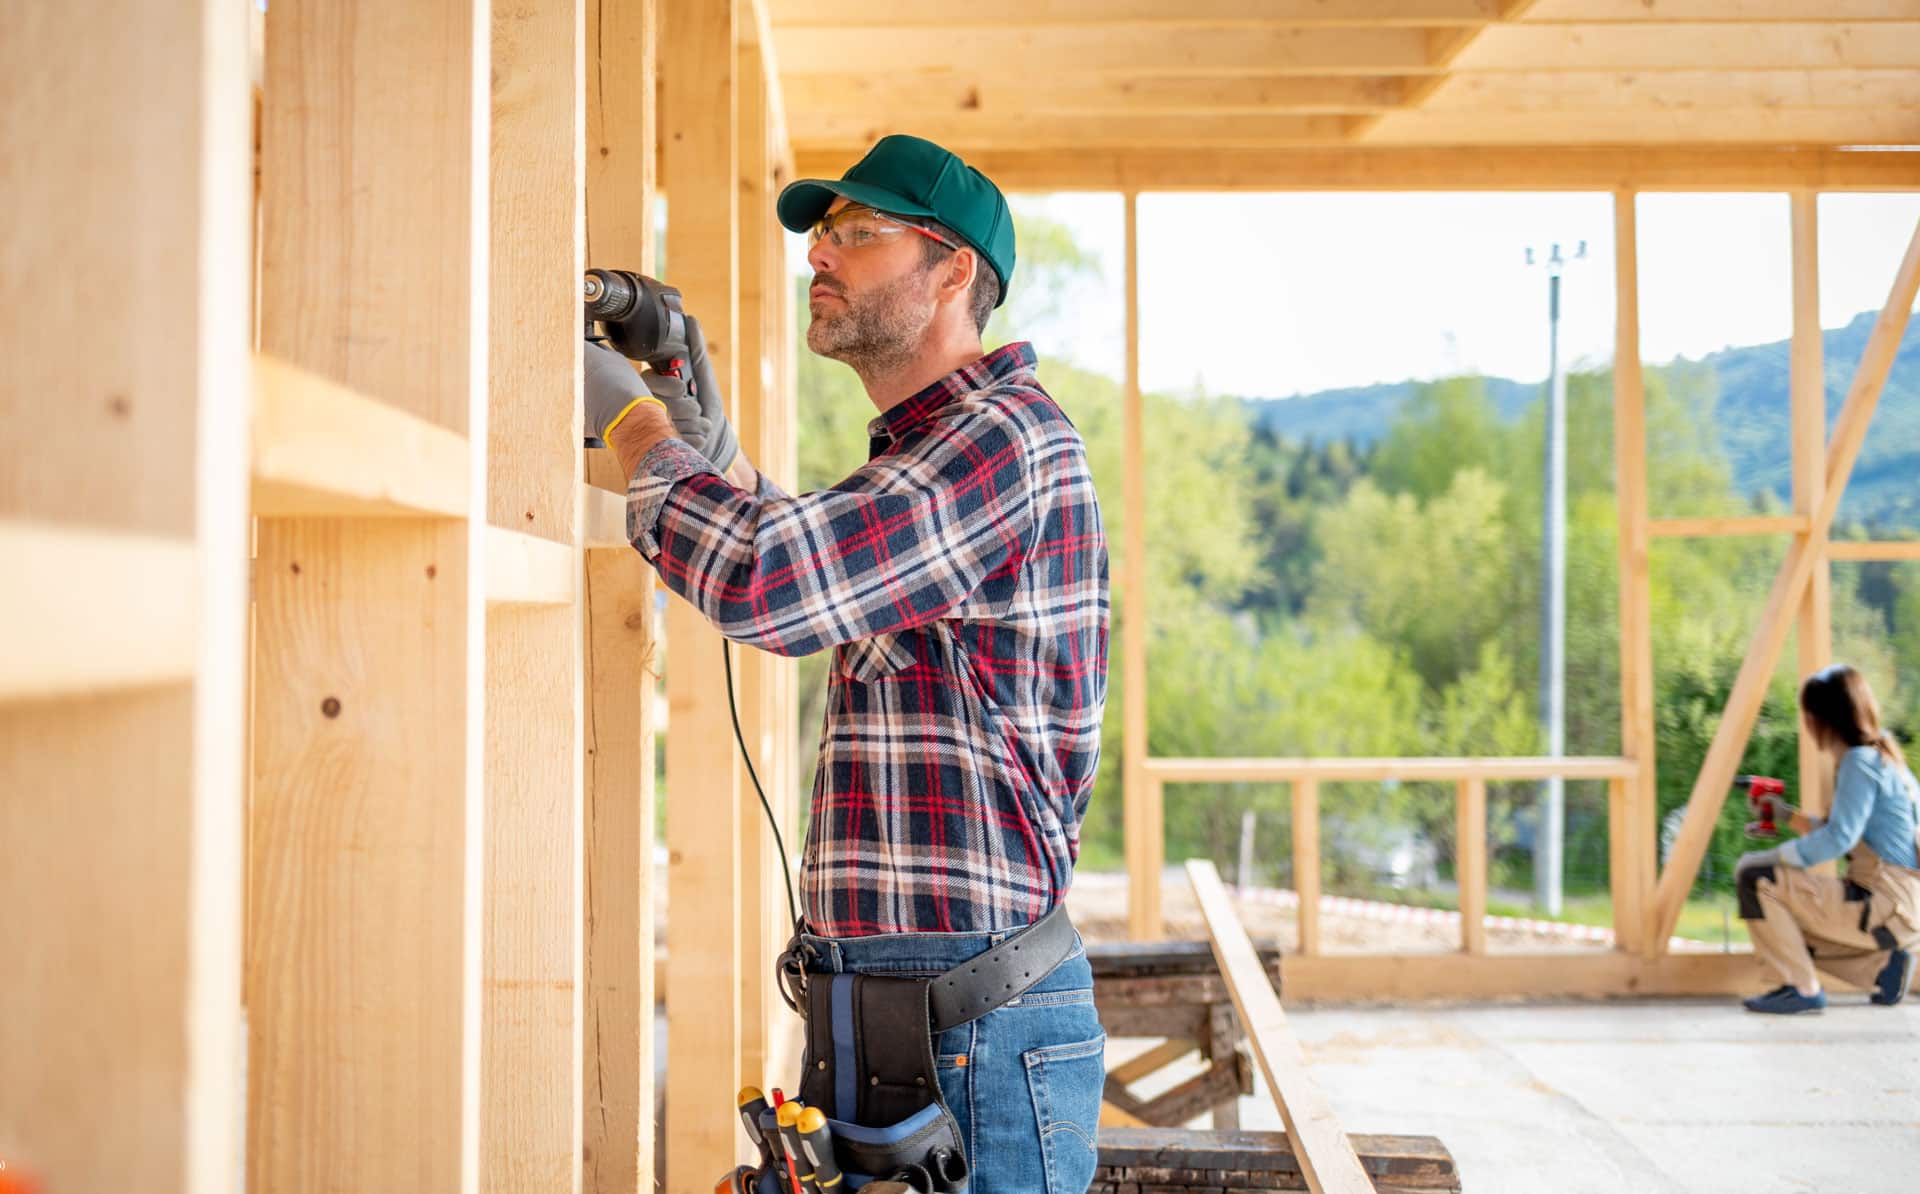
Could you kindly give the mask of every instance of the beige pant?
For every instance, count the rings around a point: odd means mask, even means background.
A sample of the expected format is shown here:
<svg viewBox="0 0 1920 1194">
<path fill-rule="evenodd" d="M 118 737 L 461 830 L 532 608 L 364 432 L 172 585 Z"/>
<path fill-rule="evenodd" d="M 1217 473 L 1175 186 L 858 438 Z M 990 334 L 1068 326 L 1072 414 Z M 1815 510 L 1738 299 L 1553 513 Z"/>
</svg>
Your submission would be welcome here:
<svg viewBox="0 0 1920 1194">
<path fill-rule="evenodd" d="M 1819 985 L 1815 967 L 1853 986 L 1869 989 L 1890 958 L 1891 951 L 1880 946 L 1871 932 L 1861 928 L 1862 902 L 1848 901 L 1842 879 L 1780 864 L 1774 868 L 1775 879 L 1759 879 L 1754 887 L 1764 919 L 1746 921 L 1757 957 L 1785 983 L 1809 992 Z"/>
</svg>

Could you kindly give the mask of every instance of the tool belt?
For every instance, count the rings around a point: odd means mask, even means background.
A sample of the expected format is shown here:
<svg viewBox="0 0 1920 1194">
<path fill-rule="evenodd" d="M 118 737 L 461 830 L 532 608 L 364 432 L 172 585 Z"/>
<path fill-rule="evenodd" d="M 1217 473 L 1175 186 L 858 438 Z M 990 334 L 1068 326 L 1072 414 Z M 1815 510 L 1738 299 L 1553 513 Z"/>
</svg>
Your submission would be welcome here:
<svg viewBox="0 0 1920 1194">
<path fill-rule="evenodd" d="M 964 1194 L 970 1171 L 959 1126 L 941 1094 L 933 1051 L 936 1035 L 990 1013 L 1030 990 L 1071 953 L 1078 938 L 1063 905 L 993 948 L 933 978 L 871 974 L 810 972 L 807 964 L 817 956 L 798 935 L 781 957 L 778 976 L 783 994 L 806 1021 L 806 1068 L 798 1098 L 827 1114 L 837 1163 L 853 1189 L 875 1180 L 899 1182 L 924 1194 Z"/>
</svg>

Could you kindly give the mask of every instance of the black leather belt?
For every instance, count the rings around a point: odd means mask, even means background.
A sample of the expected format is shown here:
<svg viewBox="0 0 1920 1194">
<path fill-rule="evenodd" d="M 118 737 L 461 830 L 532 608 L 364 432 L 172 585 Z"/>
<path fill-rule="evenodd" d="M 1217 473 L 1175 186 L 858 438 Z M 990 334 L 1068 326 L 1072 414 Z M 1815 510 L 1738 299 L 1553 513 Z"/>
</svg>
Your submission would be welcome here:
<svg viewBox="0 0 1920 1194">
<path fill-rule="evenodd" d="M 930 1027 L 935 1034 L 981 1017 L 1024 994 L 1070 955 L 1078 938 L 1063 903 L 1041 919 L 990 950 L 951 969 L 931 980 L 929 991 Z"/>
<path fill-rule="evenodd" d="M 1023 995 L 1070 955 L 1078 939 L 1064 903 L 997 946 L 929 980 L 929 1030 L 938 1033 L 979 1018 Z M 791 1009 L 808 1016 L 806 993 L 810 978 L 808 961 L 816 952 L 796 935 L 776 965 L 776 984 Z"/>
</svg>

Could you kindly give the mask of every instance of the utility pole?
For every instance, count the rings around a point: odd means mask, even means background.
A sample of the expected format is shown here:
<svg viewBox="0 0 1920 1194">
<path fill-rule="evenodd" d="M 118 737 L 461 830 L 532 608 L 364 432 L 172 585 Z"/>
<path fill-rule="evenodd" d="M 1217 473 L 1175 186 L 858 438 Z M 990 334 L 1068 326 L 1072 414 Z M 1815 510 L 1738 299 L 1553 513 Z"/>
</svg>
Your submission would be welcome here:
<svg viewBox="0 0 1920 1194">
<path fill-rule="evenodd" d="M 1549 368 L 1544 457 L 1540 679 L 1540 710 L 1549 758 L 1561 758 L 1565 753 L 1566 473 L 1566 383 L 1559 361 L 1558 342 L 1562 274 L 1569 263 L 1556 242 L 1545 260 L 1549 283 Z M 1546 779 L 1541 795 L 1534 844 L 1535 904 L 1546 916 L 1559 916 L 1563 907 L 1564 825 L 1564 780 L 1557 776 Z M 1587 254 L 1586 241 L 1579 242 L 1572 261 L 1584 260 Z M 1531 247 L 1526 252 L 1528 265 L 1536 264 Z"/>
</svg>

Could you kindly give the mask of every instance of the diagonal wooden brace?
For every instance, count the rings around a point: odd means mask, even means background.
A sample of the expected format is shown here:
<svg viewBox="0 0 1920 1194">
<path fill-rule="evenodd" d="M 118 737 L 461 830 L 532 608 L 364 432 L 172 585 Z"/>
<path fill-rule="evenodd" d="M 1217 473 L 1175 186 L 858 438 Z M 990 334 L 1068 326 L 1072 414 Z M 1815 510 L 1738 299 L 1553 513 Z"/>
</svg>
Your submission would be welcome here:
<svg viewBox="0 0 1920 1194">
<path fill-rule="evenodd" d="M 1671 855 L 1656 887 L 1649 929 L 1657 949 L 1664 951 L 1695 879 L 1728 790 L 1745 749 L 1783 645 L 1806 590 L 1813 567 L 1824 556 L 1835 511 L 1844 492 L 1906 328 L 1920 282 L 1920 230 L 1917 226 L 1895 279 L 1888 300 L 1873 329 L 1828 446 L 1824 495 L 1807 534 L 1790 545 L 1688 801 L 1686 815 Z"/>
</svg>

